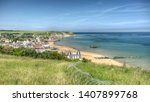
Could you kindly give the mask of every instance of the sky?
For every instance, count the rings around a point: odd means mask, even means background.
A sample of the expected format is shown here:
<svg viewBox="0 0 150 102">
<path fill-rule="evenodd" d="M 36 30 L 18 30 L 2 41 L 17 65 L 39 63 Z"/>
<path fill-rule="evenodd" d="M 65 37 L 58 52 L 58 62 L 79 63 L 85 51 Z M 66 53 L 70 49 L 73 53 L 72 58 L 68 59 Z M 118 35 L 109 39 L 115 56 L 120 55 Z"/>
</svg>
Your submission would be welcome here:
<svg viewBox="0 0 150 102">
<path fill-rule="evenodd" d="M 0 0 L 0 29 L 2 30 L 6 29 L 13 30 L 38 30 L 59 31 L 75 31 L 79 32 L 82 31 L 89 32 L 87 31 L 94 32 L 126 32 L 135 31 L 139 32 L 144 31 L 150 31 L 150 1 L 148 0 Z"/>
</svg>

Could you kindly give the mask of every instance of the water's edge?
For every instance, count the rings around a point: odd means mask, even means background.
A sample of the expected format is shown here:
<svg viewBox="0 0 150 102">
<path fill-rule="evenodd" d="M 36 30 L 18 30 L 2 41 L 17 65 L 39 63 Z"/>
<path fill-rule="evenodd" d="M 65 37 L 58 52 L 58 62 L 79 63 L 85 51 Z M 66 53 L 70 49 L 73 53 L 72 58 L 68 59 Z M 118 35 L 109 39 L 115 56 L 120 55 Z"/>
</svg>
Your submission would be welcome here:
<svg viewBox="0 0 150 102">
<path fill-rule="evenodd" d="M 133 34 L 128 33 L 118 34 L 120 33 L 114 34 L 116 33 L 108 33 L 110 34 L 103 33 L 99 34 L 99 33 L 82 34 L 78 33 L 80 34 L 76 34 L 76 36 L 71 37 L 62 39 L 60 42 L 57 42 L 58 45 L 62 45 L 71 47 L 79 49 L 83 51 L 93 52 L 99 54 L 112 58 L 116 56 L 121 57 L 127 57 L 123 59 L 114 59 L 116 60 L 123 63 L 126 63 L 132 66 L 137 67 L 143 68 L 147 70 L 149 70 L 150 68 L 150 62 L 149 64 L 150 58 L 150 53 L 149 55 L 150 49 L 150 45 L 149 47 L 150 41 L 150 33 L 148 34 L 142 33 L 131 33 Z M 89 48 L 90 44 L 94 44 L 99 47 L 95 49 Z M 122 35 L 125 34 L 127 35 Z M 110 35 L 111 34 L 113 35 Z"/>
</svg>

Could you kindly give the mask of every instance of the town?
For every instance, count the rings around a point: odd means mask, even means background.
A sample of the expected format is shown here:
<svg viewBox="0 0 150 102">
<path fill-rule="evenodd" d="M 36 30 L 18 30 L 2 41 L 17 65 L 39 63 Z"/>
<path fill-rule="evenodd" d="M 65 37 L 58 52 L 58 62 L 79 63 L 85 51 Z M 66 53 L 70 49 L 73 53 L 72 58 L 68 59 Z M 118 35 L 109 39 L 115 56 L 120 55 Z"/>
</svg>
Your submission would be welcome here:
<svg viewBox="0 0 150 102">
<path fill-rule="evenodd" d="M 60 54 L 62 54 L 66 56 L 67 58 L 72 59 L 77 59 L 81 58 L 81 55 L 79 50 L 77 50 L 77 53 L 76 53 L 69 51 L 66 53 L 65 53 L 61 51 L 59 51 L 59 49 L 55 47 L 50 45 L 50 42 L 54 42 L 59 41 L 65 37 L 70 36 L 71 36 L 74 34 L 70 32 L 20 32 L 22 33 L 16 32 L 18 33 L 14 32 L 15 33 L 11 32 L 11 33 L 6 32 L 2 32 L 1 34 L 0 32 L 0 45 L 3 46 L 7 46 L 15 48 L 25 48 L 34 49 L 37 53 L 41 53 L 47 51 L 56 51 Z"/>
</svg>

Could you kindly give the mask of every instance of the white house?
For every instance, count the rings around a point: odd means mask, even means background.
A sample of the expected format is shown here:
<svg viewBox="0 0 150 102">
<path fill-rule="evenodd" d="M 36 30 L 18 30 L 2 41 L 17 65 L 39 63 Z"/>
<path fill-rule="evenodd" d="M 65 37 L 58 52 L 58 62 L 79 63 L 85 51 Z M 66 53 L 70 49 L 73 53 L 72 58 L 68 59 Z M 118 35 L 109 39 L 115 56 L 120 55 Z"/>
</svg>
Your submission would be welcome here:
<svg viewBox="0 0 150 102">
<path fill-rule="evenodd" d="M 76 53 L 72 53 L 71 51 L 68 52 L 67 57 L 67 58 L 72 59 L 80 59 L 81 58 L 81 54 L 79 50 L 78 49 Z"/>
</svg>

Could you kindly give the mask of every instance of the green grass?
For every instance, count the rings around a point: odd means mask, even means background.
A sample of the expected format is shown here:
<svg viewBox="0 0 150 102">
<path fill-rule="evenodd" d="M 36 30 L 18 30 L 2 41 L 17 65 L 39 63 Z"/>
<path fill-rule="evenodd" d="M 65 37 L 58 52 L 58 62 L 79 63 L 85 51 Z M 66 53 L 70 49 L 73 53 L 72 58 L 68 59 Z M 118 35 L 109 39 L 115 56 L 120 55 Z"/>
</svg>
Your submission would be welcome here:
<svg viewBox="0 0 150 102">
<path fill-rule="evenodd" d="M 150 71 L 141 71 L 140 69 L 134 68 L 126 68 L 113 66 L 103 65 L 99 65 L 91 63 L 81 63 L 76 66 L 82 70 L 82 71 L 90 73 L 93 78 L 94 76 L 94 78 L 108 82 L 110 81 L 110 84 L 115 84 L 128 85 L 132 84 L 137 85 L 141 84 L 148 85 L 146 84 L 150 85 Z"/>
<path fill-rule="evenodd" d="M 26 30 L 0 30 L 0 33 L 24 33 L 29 32 L 27 33 L 40 32 L 46 32 L 44 31 L 38 31 Z"/>
<path fill-rule="evenodd" d="M 28 30 L 0 30 L 0 34 L 3 33 L 21 33 L 19 34 L 28 33 L 33 33 L 38 34 L 39 33 L 43 34 L 43 33 L 48 32 L 51 33 L 49 32 L 53 33 L 51 32 L 57 32 L 57 34 L 60 34 L 65 33 L 70 35 L 74 35 L 74 33 L 72 32 L 58 31 L 42 31 Z"/>
<path fill-rule="evenodd" d="M 1 55 L 0 62 L 0 84 L 68 84 L 70 83 L 66 82 L 67 78 L 63 70 L 67 67 L 67 62 L 61 61 L 37 59 L 28 58 L 24 57 L 17 57 L 11 56 Z"/>
<path fill-rule="evenodd" d="M 86 63 L 80 62 L 80 63 L 64 61 L 62 60 L 50 60 L 36 59 L 25 57 L 19 57 L 7 55 L 4 55 L 0 54 L 0 84 L 3 85 L 69 85 L 67 84 L 75 85 L 104 84 L 135 84 L 133 85 L 141 84 L 150 84 L 150 72 L 146 71 L 141 71 L 137 69 L 131 68 L 119 68 L 114 66 L 102 65 L 98 65 L 88 62 L 90 63 Z"/>
<path fill-rule="evenodd" d="M 71 71 L 73 71 L 71 67 L 70 69 L 69 66 L 71 63 L 76 63 L 74 62 L 69 62 L 61 60 L 52 60 L 36 59 L 25 57 L 19 57 L 7 55 L 4 55 L 0 54 L 0 84 L 3 85 L 67 85 L 72 84 L 70 85 L 91 84 L 97 84 L 95 83 L 87 83 L 90 79 L 91 81 L 90 77 L 84 77 L 84 75 L 80 76 L 83 77 L 80 79 L 76 77 L 81 77 L 78 75 L 70 75 Z M 87 80 L 83 82 L 82 80 Z"/>
</svg>

